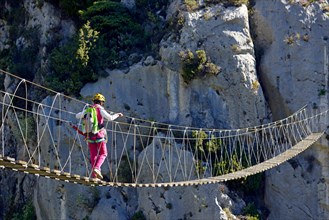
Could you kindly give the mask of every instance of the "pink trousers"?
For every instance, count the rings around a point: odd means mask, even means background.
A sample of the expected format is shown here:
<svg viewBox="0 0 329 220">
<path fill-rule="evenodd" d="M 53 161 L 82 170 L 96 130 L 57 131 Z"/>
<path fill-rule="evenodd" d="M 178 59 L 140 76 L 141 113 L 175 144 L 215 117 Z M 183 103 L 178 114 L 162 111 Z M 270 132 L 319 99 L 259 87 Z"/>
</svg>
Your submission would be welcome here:
<svg viewBox="0 0 329 220">
<path fill-rule="evenodd" d="M 90 160 L 92 168 L 92 170 L 95 168 L 99 170 L 101 170 L 101 167 L 105 160 L 107 156 L 107 151 L 106 142 L 104 141 L 97 143 L 88 143 L 89 148 L 90 152 Z M 92 177 L 96 177 L 93 172 L 92 173 Z"/>
</svg>

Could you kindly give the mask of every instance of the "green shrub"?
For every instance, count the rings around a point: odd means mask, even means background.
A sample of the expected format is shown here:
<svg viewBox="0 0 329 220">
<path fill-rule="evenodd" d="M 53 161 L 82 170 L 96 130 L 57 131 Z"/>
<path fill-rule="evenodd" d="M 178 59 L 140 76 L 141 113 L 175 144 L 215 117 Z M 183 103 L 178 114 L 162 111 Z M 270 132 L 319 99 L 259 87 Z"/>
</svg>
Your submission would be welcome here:
<svg viewBox="0 0 329 220">
<path fill-rule="evenodd" d="M 91 28 L 90 26 L 90 22 L 88 20 L 87 22 L 79 31 L 79 46 L 77 52 L 77 56 L 81 61 L 83 66 L 87 66 L 89 61 L 89 51 L 95 47 L 95 43 L 97 40 L 99 33 Z"/>
<path fill-rule="evenodd" d="M 236 6 L 241 6 L 243 4 L 248 5 L 249 4 L 249 0 L 229 0 L 228 2 L 233 5 Z"/>
<path fill-rule="evenodd" d="M 52 74 L 46 77 L 46 86 L 56 91 L 65 93 L 66 94 L 72 94 L 78 96 L 81 89 L 85 83 L 94 81 L 98 78 L 94 71 L 90 66 L 84 66 L 82 61 L 76 56 L 79 46 L 79 41 L 77 37 L 75 37 L 68 43 L 60 47 L 53 50 L 50 55 L 50 66 L 52 70 Z"/>
<path fill-rule="evenodd" d="M 199 6 L 198 1 L 196 0 L 184 0 L 186 6 L 189 11 L 192 11 L 196 10 Z"/>
<path fill-rule="evenodd" d="M 179 13 L 179 10 L 176 15 L 177 16 L 172 16 L 168 21 L 168 27 L 171 31 L 169 32 L 176 33 L 177 35 L 181 32 L 180 31 L 184 25 L 185 21 L 185 17 L 184 17 L 183 13 Z"/>
<path fill-rule="evenodd" d="M 255 91 L 257 91 L 259 89 L 260 85 L 259 81 L 257 80 L 253 80 L 252 82 L 251 89 Z"/>
<path fill-rule="evenodd" d="M 216 176 L 222 175 L 225 174 L 230 173 L 241 170 L 245 167 L 240 163 L 239 157 L 238 159 L 237 154 L 237 153 L 233 155 L 232 156 L 231 158 L 226 156 L 226 154 L 225 154 L 223 159 L 215 164 L 214 163 L 214 168 L 213 175 Z"/>
<path fill-rule="evenodd" d="M 206 132 L 202 131 L 192 131 L 192 137 L 195 138 L 196 138 L 195 147 L 196 150 L 201 152 L 204 153 L 204 140 L 207 139 L 208 135 L 207 136 Z"/>
<path fill-rule="evenodd" d="M 21 112 L 17 112 L 17 120 L 15 119 L 16 120 L 12 123 L 16 124 L 11 129 L 16 140 L 19 140 L 23 142 L 24 140 L 28 143 L 33 143 L 36 139 L 36 130 L 37 126 L 35 121 L 32 115 L 26 115 L 25 113 Z M 18 103 L 14 106 L 19 106 L 19 104 L 23 104 L 25 103 L 21 101 L 23 100 L 16 101 L 14 98 L 14 101 Z"/>
<path fill-rule="evenodd" d="M 303 7 L 307 7 L 313 3 L 317 1 L 318 0 L 309 0 L 301 2 L 300 3 Z"/>
<path fill-rule="evenodd" d="M 28 201 L 23 207 L 21 211 L 15 213 L 12 219 L 13 220 L 31 220 L 36 219 L 35 209 L 33 205 L 32 201 Z"/>
<path fill-rule="evenodd" d="M 146 218 L 142 211 L 140 211 L 136 212 L 132 217 L 131 220 L 146 220 Z"/>
<path fill-rule="evenodd" d="M 5 13 L 5 17 L 6 21 L 10 24 L 24 24 L 26 13 L 25 7 L 23 7 L 23 2 L 21 1 L 6 1 L 6 5 L 7 3 L 11 8 L 11 10 L 7 13 Z M 4 6 L 3 8 L 5 8 Z"/>
<path fill-rule="evenodd" d="M 60 8 L 64 13 L 65 14 L 74 18 L 75 17 L 78 15 L 79 15 L 79 10 L 83 10 L 93 4 L 93 2 L 98 1 L 96 0 L 45 0 L 46 1 L 51 3 L 56 6 Z M 39 1 L 43 1 L 43 0 L 39 0 Z"/>
<path fill-rule="evenodd" d="M 242 213 L 242 214 L 246 216 L 248 220 L 259 220 L 260 218 L 260 214 L 257 209 L 257 208 L 254 203 L 249 203 L 243 208 Z"/>
<path fill-rule="evenodd" d="M 322 89 L 318 90 L 319 92 L 318 91 L 318 96 L 324 96 L 326 93 L 326 89 Z"/>
<path fill-rule="evenodd" d="M 327 4 L 322 4 L 321 7 L 323 12 L 327 14 L 328 17 L 329 8 L 329 5 Z"/>
<path fill-rule="evenodd" d="M 194 55 L 193 51 L 188 50 L 186 51 L 180 51 L 179 55 L 181 59 L 183 71 L 182 76 L 185 82 L 188 83 L 194 79 L 194 78 L 199 77 L 205 76 L 207 74 L 217 75 L 220 71 L 219 67 L 213 63 L 211 61 L 209 57 L 207 57 L 206 52 L 203 50 L 197 50 Z"/>
<path fill-rule="evenodd" d="M 292 34 L 291 34 L 287 36 L 286 37 L 284 40 L 285 43 L 292 46 L 293 45 L 300 40 L 301 37 L 299 33 L 294 33 Z M 308 41 L 308 37 L 306 34 L 306 38 L 304 34 L 303 39 L 303 40 L 307 42 Z"/>
<path fill-rule="evenodd" d="M 94 81 L 99 77 L 98 73 L 104 73 L 106 68 L 117 68 L 126 67 L 129 55 L 134 52 L 157 53 L 158 49 L 158 43 L 166 32 L 166 22 L 160 18 L 165 17 L 166 8 L 169 3 L 168 0 L 151 1 L 149 0 L 136 0 L 136 7 L 140 10 L 130 11 L 119 1 L 103 0 L 98 1 L 94 0 L 45 0 L 59 7 L 64 11 L 66 15 L 73 16 L 79 12 L 79 17 L 74 17 L 77 25 L 82 27 L 77 35 L 64 45 L 54 45 L 49 64 L 50 74 L 46 77 L 47 85 L 57 91 L 67 94 L 78 95 L 81 88 L 85 83 Z M 211 70 L 211 64 L 206 67 Z M 63 42 L 61 38 L 58 42 Z"/>
<path fill-rule="evenodd" d="M 222 141 L 218 138 L 214 137 L 213 135 L 209 137 L 206 132 L 202 131 L 192 131 L 192 137 L 195 138 L 195 149 L 196 156 L 198 160 L 196 161 L 195 166 L 196 171 L 199 175 L 203 175 L 207 168 L 206 165 L 203 165 L 203 160 L 209 157 L 214 158 L 214 155 L 218 154 L 222 150 L 223 146 Z M 211 166 L 213 167 L 212 172 L 212 176 L 217 176 L 237 171 L 243 169 L 245 165 L 245 153 L 239 153 L 239 149 L 230 155 L 225 153 L 221 157 L 220 161 L 216 160 L 213 160 Z M 240 155 L 240 157 L 237 156 Z"/>
<path fill-rule="evenodd" d="M 216 3 L 214 4 L 220 3 L 224 4 L 226 7 L 233 6 L 238 7 L 242 5 L 243 4 L 247 5 L 249 4 L 249 0 L 206 0 L 207 3 Z"/>
<path fill-rule="evenodd" d="M 121 63 L 126 61 L 130 53 L 135 50 L 146 45 L 144 33 L 140 24 L 138 24 L 133 16 L 121 3 L 107 0 L 96 1 L 91 6 L 91 1 L 83 1 L 81 4 L 75 1 L 60 1 L 60 6 L 68 7 L 72 6 L 72 12 L 78 8 L 82 8 L 89 4 L 90 6 L 80 11 L 81 18 L 84 23 L 80 29 L 78 34 L 67 43 L 56 48 L 50 53 L 50 67 L 51 73 L 46 78 L 46 85 L 56 91 L 78 96 L 81 89 L 86 83 L 96 81 L 102 71 L 106 68 L 117 68 Z"/>
<path fill-rule="evenodd" d="M 136 18 L 120 2 L 108 1 L 98 1 L 84 11 L 80 12 L 82 20 L 86 22 L 90 21 L 91 28 L 99 32 L 99 39 L 94 50 L 90 51 L 93 58 L 90 59 L 96 64 L 96 67 L 107 68 L 112 68 L 117 67 L 121 60 L 123 60 L 127 57 L 122 57 L 118 54 L 122 51 L 122 52 L 126 53 L 126 56 L 137 48 L 143 48 L 146 44 L 146 38 L 142 26 L 136 22 Z"/>
<path fill-rule="evenodd" d="M 197 160 L 195 163 L 196 175 L 201 176 L 205 173 L 206 169 L 205 165 L 204 167 L 201 160 Z"/>
<path fill-rule="evenodd" d="M 252 175 L 240 180 L 238 180 L 236 181 L 241 183 L 240 186 L 241 190 L 248 194 L 254 194 L 261 189 L 263 181 L 263 177 L 264 173 L 257 173 L 259 174 Z"/>
<path fill-rule="evenodd" d="M 5 49 L 1 51 L 0 52 L 0 68 L 3 70 L 7 70 L 13 65 L 11 60 L 10 51 L 9 49 Z"/>
<path fill-rule="evenodd" d="M 166 203 L 166 208 L 170 209 L 168 210 L 172 209 L 173 206 L 172 203 Z"/>
</svg>

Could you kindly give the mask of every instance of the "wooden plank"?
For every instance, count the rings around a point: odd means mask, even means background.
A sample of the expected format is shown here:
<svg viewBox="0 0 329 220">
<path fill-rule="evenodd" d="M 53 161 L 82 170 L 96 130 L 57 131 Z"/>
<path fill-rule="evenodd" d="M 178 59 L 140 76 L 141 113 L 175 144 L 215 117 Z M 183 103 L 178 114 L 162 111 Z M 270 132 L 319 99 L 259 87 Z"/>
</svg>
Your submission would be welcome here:
<svg viewBox="0 0 329 220">
<path fill-rule="evenodd" d="M 9 156 L 4 156 L 3 159 L 5 161 L 14 162 L 15 160 L 15 158 L 7 157 Z"/>
</svg>

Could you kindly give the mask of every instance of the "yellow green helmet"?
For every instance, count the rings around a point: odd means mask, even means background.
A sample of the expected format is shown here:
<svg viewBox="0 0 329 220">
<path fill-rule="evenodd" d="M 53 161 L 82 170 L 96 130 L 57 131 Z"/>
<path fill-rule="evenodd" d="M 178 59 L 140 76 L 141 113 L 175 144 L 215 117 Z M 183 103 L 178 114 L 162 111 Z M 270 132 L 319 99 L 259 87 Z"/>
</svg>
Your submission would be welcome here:
<svg viewBox="0 0 329 220">
<path fill-rule="evenodd" d="M 92 101 L 96 101 L 96 100 L 100 101 L 105 102 L 105 98 L 102 94 L 98 93 L 96 93 L 93 98 Z"/>
</svg>

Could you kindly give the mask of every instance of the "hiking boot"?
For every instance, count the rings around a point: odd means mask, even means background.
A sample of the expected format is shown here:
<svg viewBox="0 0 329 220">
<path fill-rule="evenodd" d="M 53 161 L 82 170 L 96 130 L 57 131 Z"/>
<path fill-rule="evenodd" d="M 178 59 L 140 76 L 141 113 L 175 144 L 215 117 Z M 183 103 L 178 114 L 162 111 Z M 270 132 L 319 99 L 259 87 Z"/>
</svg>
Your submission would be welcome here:
<svg viewBox="0 0 329 220">
<path fill-rule="evenodd" d="M 103 179 L 103 177 L 100 170 L 96 169 L 93 170 L 93 171 L 96 176 L 96 178 Z"/>
</svg>

